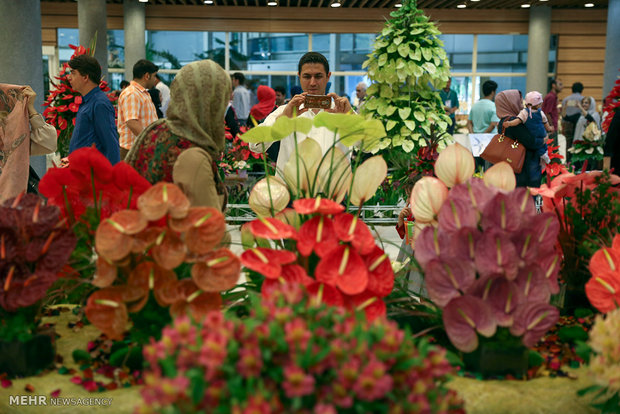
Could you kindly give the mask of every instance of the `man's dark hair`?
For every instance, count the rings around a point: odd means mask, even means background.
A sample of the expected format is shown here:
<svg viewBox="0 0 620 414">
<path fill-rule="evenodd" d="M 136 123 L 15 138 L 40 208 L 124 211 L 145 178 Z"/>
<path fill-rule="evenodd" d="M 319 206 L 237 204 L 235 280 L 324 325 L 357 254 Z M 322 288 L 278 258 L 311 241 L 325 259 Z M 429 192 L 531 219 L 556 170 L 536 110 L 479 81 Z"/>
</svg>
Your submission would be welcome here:
<svg viewBox="0 0 620 414">
<path fill-rule="evenodd" d="M 584 88 L 583 84 L 580 82 L 574 82 L 572 86 L 572 92 L 575 93 L 582 93 L 582 92 Z"/>
<path fill-rule="evenodd" d="M 308 52 L 303 55 L 299 61 L 298 68 L 298 74 L 301 74 L 301 71 L 304 64 L 318 63 L 323 65 L 325 69 L 325 73 L 328 74 L 329 72 L 329 64 L 325 56 L 320 53 L 316 52 Z"/>
<path fill-rule="evenodd" d="M 482 88 L 483 96 L 487 96 L 497 90 L 498 86 L 497 82 L 490 80 L 488 80 L 483 83 Z"/>
<path fill-rule="evenodd" d="M 97 60 L 94 57 L 86 55 L 78 55 L 69 61 L 69 67 L 78 71 L 82 76 L 88 76 L 88 79 L 98 85 L 101 79 L 101 67 Z"/>
<path fill-rule="evenodd" d="M 557 84 L 557 79 L 555 78 L 550 78 L 548 82 L 548 91 L 550 91 L 554 88 L 552 87 Z"/>
<path fill-rule="evenodd" d="M 286 96 L 286 91 L 284 87 L 282 86 L 277 86 L 273 88 L 275 92 L 279 92 L 283 95 Z"/>
<path fill-rule="evenodd" d="M 146 73 L 152 74 L 156 73 L 159 69 L 159 67 L 150 61 L 145 59 L 140 59 L 133 67 L 133 78 L 138 79 L 142 78 Z"/>
<path fill-rule="evenodd" d="M 130 82 L 126 80 L 122 80 L 120 83 L 120 88 L 123 89 L 131 84 L 130 83 Z"/>
<path fill-rule="evenodd" d="M 233 73 L 232 78 L 237 80 L 239 83 L 239 85 L 244 85 L 245 83 L 245 77 L 242 73 L 238 72 L 234 72 L 236 73 Z"/>
</svg>

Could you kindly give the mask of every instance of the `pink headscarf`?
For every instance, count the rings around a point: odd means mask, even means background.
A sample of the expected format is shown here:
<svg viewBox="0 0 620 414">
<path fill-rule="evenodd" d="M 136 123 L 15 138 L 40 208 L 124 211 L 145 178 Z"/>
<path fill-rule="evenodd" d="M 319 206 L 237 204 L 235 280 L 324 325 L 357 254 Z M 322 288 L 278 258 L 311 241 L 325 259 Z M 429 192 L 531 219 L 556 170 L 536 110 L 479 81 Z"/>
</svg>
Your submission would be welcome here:
<svg viewBox="0 0 620 414">
<path fill-rule="evenodd" d="M 496 111 L 497 117 L 501 119 L 506 117 L 517 116 L 523 107 L 522 102 L 522 96 L 520 90 L 507 90 L 503 91 L 496 95 L 495 99 Z"/>
<path fill-rule="evenodd" d="M 274 90 L 269 87 L 264 85 L 260 85 L 257 90 L 257 96 L 259 103 L 252 107 L 250 113 L 256 121 L 262 120 L 274 110 L 275 104 L 276 95 Z"/>
</svg>

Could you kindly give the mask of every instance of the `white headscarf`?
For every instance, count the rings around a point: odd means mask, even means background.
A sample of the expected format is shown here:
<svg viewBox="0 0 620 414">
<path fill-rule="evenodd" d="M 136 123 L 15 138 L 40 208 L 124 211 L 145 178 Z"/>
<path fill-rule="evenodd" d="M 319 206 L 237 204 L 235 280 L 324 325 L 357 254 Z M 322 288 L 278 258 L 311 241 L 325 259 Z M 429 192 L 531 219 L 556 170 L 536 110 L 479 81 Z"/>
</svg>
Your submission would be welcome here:
<svg viewBox="0 0 620 414">
<path fill-rule="evenodd" d="M 575 126 L 574 141 L 583 140 L 583 135 L 587 126 L 589 122 L 582 113 Z M 600 116 L 596 110 L 596 103 L 593 97 L 587 97 L 583 99 L 589 99 L 590 105 L 587 112 L 593 119 L 599 129 L 601 125 L 601 121 Z"/>
</svg>

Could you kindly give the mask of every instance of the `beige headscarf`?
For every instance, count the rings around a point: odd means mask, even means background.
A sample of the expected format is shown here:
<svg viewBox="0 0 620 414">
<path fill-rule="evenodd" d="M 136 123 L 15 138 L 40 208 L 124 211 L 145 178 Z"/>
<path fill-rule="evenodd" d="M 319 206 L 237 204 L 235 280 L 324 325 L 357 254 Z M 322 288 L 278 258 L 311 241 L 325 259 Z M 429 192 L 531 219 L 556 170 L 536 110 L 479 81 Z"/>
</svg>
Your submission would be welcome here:
<svg viewBox="0 0 620 414">
<path fill-rule="evenodd" d="M 523 105 L 521 91 L 512 89 L 514 90 L 507 90 L 503 91 L 496 95 L 495 100 L 496 109 L 496 113 L 497 117 L 501 119 L 506 117 L 517 116 L 519 112 L 523 109 Z"/>
<path fill-rule="evenodd" d="M 171 97 L 165 122 L 173 133 L 190 141 L 203 148 L 216 157 L 223 151 L 225 143 L 225 127 L 224 118 L 231 92 L 231 81 L 229 75 L 216 63 L 210 60 L 201 60 L 184 66 L 177 74 L 171 85 L 170 91 Z"/>
</svg>

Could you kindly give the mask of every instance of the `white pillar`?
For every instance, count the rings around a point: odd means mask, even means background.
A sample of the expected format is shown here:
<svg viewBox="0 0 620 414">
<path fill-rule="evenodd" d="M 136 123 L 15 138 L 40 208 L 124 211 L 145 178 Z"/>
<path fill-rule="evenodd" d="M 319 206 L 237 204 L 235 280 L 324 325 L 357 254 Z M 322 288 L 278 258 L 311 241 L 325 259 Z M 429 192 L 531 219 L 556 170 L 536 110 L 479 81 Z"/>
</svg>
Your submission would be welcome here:
<svg viewBox="0 0 620 414">
<path fill-rule="evenodd" d="M 108 59 L 107 36 L 107 13 L 106 0 L 78 0 L 78 16 L 79 42 L 81 46 L 88 48 L 91 46 L 96 35 L 95 51 L 94 56 L 100 64 L 102 71 L 102 78 L 109 82 L 108 75 Z"/>
<path fill-rule="evenodd" d="M 613 88 L 620 74 L 620 49 L 618 42 L 620 39 L 620 26 L 618 22 L 620 18 L 620 0 L 609 0 L 608 6 L 607 21 L 606 46 L 604 71 L 603 100 Z"/>
<path fill-rule="evenodd" d="M 549 64 L 549 57 L 551 17 L 551 8 L 548 6 L 535 6 L 530 9 L 528 37 L 528 45 L 527 68 L 526 89 L 525 93 L 532 91 L 538 91 L 544 96 L 547 91 Z"/>
<path fill-rule="evenodd" d="M 40 113 L 43 109 L 42 105 L 44 98 L 41 22 L 40 0 L 0 0 L 0 51 L 0 83 L 24 85 L 30 85 L 37 94 L 35 106 Z M 41 177 L 46 171 L 45 156 L 31 157 L 31 165 Z"/>
<path fill-rule="evenodd" d="M 124 0 L 124 32 L 125 54 L 125 79 L 129 80 L 133 79 L 133 67 L 137 61 L 146 57 L 145 32 L 145 4 L 132 0 Z"/>
</svg>

